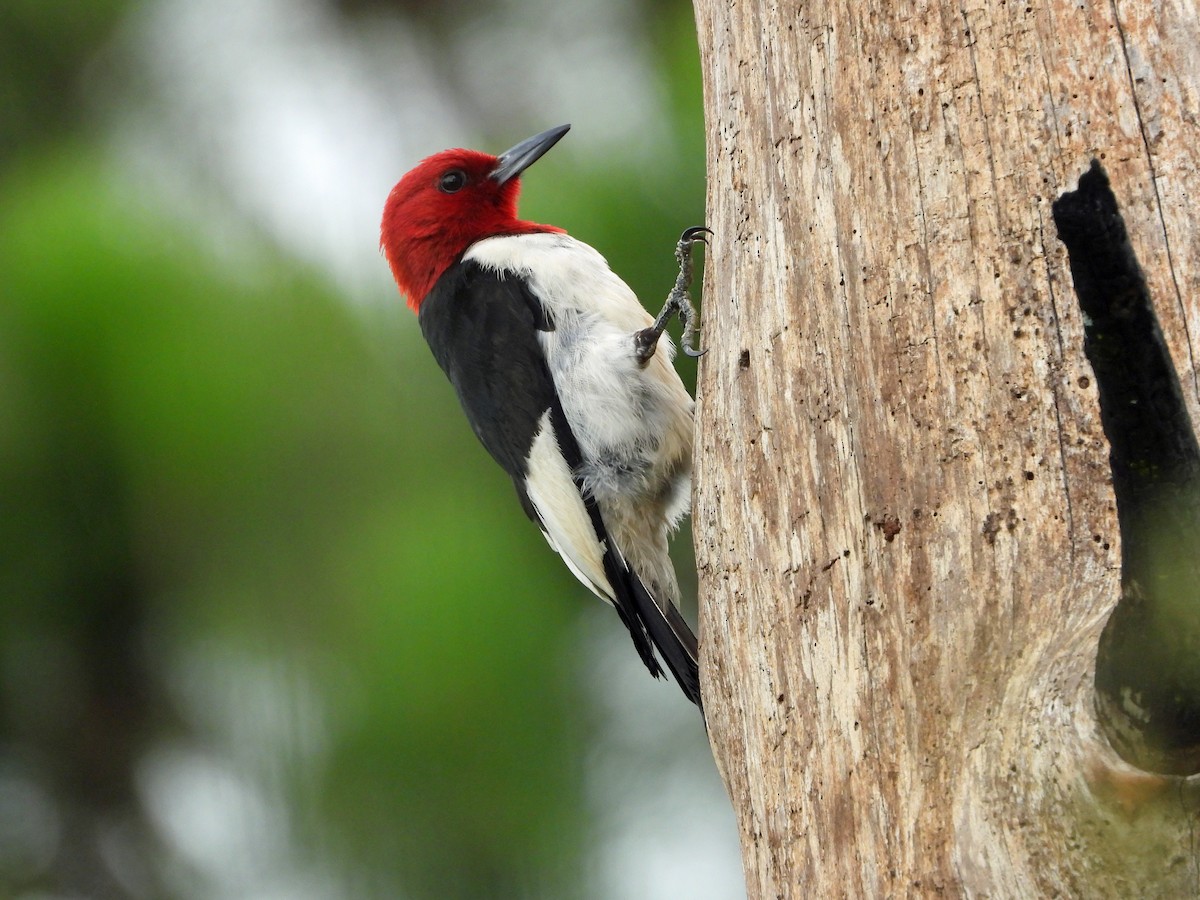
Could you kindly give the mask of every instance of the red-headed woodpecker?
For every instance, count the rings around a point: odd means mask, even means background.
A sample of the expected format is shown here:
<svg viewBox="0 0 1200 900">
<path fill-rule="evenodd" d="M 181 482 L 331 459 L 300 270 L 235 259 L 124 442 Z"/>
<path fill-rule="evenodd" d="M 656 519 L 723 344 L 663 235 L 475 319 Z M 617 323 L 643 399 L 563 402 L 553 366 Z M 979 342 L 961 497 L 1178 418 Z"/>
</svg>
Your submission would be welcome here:
<svg viewBox="0 0 1200 900">
<path fill-rule="evenodd" d="M 662 315 L 655 321 L 597 251 L 555 227 L 518 219 L 519 175 L 557 142 L 570 126 L 560 126 L 525 140 L 498 157 L 464 149 L 445 150 L 422 161 L 392 188 L 380 225 L 382 249 L 436 359 L 446 373 L 480 442 L 512 478 L 523 508 L 581 583 L 612 605 L 629 630 L 641 658 L 656 677 L 663 675 L 655 648 L 689 699 L 700 705 L 696 637 L 676 608 L 680 592 L 668 549 L 668 537 L 689 508 L 694 403 L 671 364 L 674 348 L 662 329 L 668 316 L 680 311 L 685 321 L 685 350 L 691 335 L 690 248 L 706 228 L 689 229 L 676 247 L 681 273 Z"/>
</svg>

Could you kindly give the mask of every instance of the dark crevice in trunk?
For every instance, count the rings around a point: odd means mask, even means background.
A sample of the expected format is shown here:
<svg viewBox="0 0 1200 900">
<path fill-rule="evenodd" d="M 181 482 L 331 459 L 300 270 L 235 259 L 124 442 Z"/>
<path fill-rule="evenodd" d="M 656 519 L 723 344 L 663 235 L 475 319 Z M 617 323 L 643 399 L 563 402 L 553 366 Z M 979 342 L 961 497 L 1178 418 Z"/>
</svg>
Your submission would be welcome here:
<svg viewBox="0 0 1200 900">
<path fill-rule="evenodd" d="M 1073 280 L 1085 324 L 1084 350 L 1096 376 L 1102 424 L 1110 445 L 1110 460 L 1122 545 L 1122 596 L 1101 635 L 1096 671 L 1096 703 L 1101 726 L 1120 756 L 1144 769 L 1174 775 L 1200 772 L 1200 448 L 1185 406 L 1179 380 L 1160 329 L 1145 281 L 1104 168 L 1094 160 L 1074 191 L 1065 193 L 1052 205 L 1058 235 L 1067 248 Z"/>
</svg>

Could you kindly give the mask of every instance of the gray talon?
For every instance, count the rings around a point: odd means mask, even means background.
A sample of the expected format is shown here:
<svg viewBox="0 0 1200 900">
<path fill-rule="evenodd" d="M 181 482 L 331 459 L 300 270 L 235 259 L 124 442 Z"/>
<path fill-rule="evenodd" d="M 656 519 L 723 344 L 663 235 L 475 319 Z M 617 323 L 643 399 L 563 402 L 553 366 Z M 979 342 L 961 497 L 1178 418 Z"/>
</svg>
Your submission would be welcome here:
<svg viewBox="0 0 1200 900">
<path fill-rule="evenodd" d="M 675 255 L 679 265 L 679 272 L 674 286 L 668 295 L 665 305 L 652 326 L 635 334 L 635 353 L 640 364 L 644 366 L 654 354 L 658 340 L 671 317 L 678 314 L 683 326 L 681 346 L 687 356 L 697 358 L 707 352 L 694 347 L 696 312 L 689 295 L 689 290 L 693 277 L 692 249 L 695 242 L 708 243 L 705 234 L 713 234 L 706 226 L 695 226 L 685 230 L 677 243 Z"/>
</svg>

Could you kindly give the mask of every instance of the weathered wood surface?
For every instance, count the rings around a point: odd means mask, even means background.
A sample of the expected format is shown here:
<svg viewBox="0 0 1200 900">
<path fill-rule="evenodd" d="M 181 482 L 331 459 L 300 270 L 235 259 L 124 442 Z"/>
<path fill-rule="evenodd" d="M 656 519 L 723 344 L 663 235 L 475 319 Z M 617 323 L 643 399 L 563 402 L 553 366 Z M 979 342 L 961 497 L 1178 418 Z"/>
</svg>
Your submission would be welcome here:
<svg viewBox="0 0 1200 900">
<path fill-rule="evenodd" d="M 1093 676 L 1098 635 L 1119 594 L 1119 540 L 1104 438 L 1065 251 L 1056 238 L 1049 205 L 1098 157 L 1109 173 L 1195 420 L 1200 421 L 1196 354 L 1200 354 L 1200 29 L 1194 8 L 1182 3 L 1005 2 L 961 5 L 862 0 L 815 3 L 696 0 L 708 123 L 710 257 L 706 264 L 694 523 L 700 576 L 703 690 L 714 751 L 739 818 L 750 898 L 864 896 L 1191 896 L 1200 892 L 1197 788 L 1138 772 L 1115 757 L 1095 724 Z"/>
</svg>

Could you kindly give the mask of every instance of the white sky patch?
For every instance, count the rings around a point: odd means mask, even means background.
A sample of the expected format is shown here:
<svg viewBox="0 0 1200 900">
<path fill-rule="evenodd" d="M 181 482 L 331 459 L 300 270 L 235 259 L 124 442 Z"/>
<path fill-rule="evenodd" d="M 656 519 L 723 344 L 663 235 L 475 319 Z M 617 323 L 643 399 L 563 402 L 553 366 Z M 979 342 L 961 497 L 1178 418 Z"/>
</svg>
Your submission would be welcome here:
<svg viewBox="0 0 1200 900">
<path fill-rule="evenodd" d="M 462 133 L 452 103 L 429 78 L 430 65 L 423 50 L 389 19 L 374 25 L 371 42 L 347 30 L 318 3 L 301 0 L 158 0 L 133 27 L 131 39 L 149 69 L 148 109 L 141 110 L 136 129 L 117 138 L 125 155 L 156 170 L 158 177 L 191 184 L 198 192 L 215 189 L 245 217 L 265 230 L 287 251 L 326 272 L 350 297 L 396 299 L 387 268 L 378 252 L 379 217 L 389 189 L 412 162 Z M 366 51 L 385 42 L 393 58 L 383 68 Z"/>
<path fill-rule="evenodd" d="M 644 11 L 622 0 L 599 3 L 589 0 L 506 0 L 491 11 L 465 23 L 458 39 L 454 63 L 476 94 L 476 107 L 505 111 L 506 117 L 535 123 L 537 130 L 560 123 L 572 123 L 576 131 L 569 151 L 583 158 L 617 157 L 633 164 L 651 158 L 669 139 L 661 107 L 667 102 L 660 88 L 643 24 L 636 19 Z"/>
<path fill-rule="evenodd" d="M 194 871 L 176 865 L 168 872 L 178 897 L 286 897 L 290 900 L 331 900 L 342 895 L 332 877 L 295 853 L 287 838 L 290 829 L 285 810 L 262 792 L 257 784 L 218 758 L 190 746 L 161 746 L 144 760 L 137 773 L 138 787 L 148 812 L 168 844 Z"/>
<path fill-rule="evenodd" d="M 196 193 L 216 191 L 287 250 L 325 272 L 350 298 L 367 302 L 394 302 L 396 293 L 378 249 L 379 218 L 389 189 L 418 159 L 451 146 L 470 146 L 498 153 L 529 134 L 561 122 L 574 124 L 575 146 L 556 147 L 556 154 L 629 159 L 631 165 L 659 151 L 668 139 L 653 65 L 625 5 L 555 0 L 513 1 L 465 22 L 449 51 L 429 45 L 394 19 L 380 18 L 348 25 L 315 0 L 158 0 L 133 21 L 127 38 L 147 69 L 147 107 L 123 118 L 115 138 L 122 157 L 176 195 L 190 183 Z"/>
<path fill-rule="evenodd" d="M 611 610 L 598 605 L 580 619 L 581 641 L 588 645 L 581 677 L 592 686 L 602 717 L 589 758 L 587 796 L 600 829 L 594 849 L 592 897 L 631 900 L 734 900 L 745 897 L 739 840 L 734 816 L 707 745 L 699 712 L 683 698 L 676 683 L 652 679 L 632 648 L 624 628 L 613 627 Z"/>
</svg>

